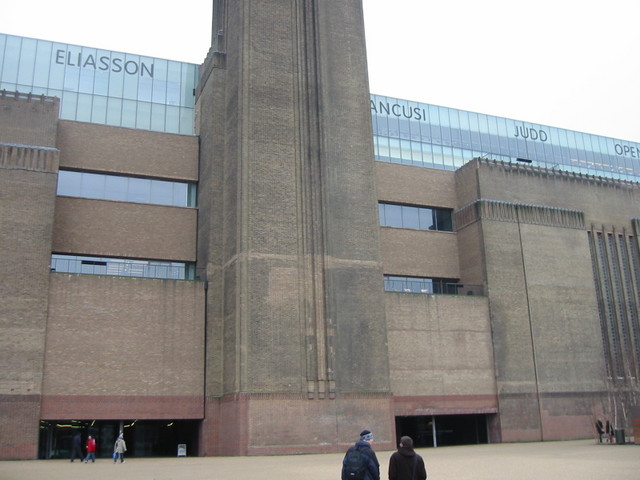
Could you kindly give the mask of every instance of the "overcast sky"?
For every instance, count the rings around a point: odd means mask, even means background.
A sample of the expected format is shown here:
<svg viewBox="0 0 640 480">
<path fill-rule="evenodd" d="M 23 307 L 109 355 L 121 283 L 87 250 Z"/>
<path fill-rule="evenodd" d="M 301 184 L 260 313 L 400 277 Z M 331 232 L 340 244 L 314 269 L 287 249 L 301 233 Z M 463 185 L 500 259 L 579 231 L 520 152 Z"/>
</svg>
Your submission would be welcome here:
<svg viewBox="0 0 640 480">
<path fill-rule="evenodd" d="M 401 98 L 640 142 L 640 0 L 539 0 L 533 1 L 489 0 L 364 0 L 371 93 Z M 169 3 L 149 0 L 112 0 L 103 3 L 86 0 L 4 0 L 0 10 L 0 32 L 194 63 L 202 63 L 210 44 L 212 0 L 184 0 Z"/>
</svg>

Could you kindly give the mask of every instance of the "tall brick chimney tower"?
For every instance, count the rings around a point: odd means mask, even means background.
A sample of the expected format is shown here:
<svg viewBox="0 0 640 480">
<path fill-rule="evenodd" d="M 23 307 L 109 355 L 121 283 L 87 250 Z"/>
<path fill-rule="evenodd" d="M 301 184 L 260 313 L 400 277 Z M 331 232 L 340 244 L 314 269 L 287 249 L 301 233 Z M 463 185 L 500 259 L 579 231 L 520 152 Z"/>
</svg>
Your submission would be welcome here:
<svg viewBox="0 0 640 480">
<path fill-rule="evenodd" d="M 214 0 L 212 48 L 201 70 L 196 123 L 201 142 L 199 197 L 198 277 L 207 281 L 206 417 L 202 430 L 201 455 L 231 455 L 337 451 L 352 443 L 364 427 L 375 432 L 378 448 L 392 448 L 394 441 L 384 306 L 381 295 L 383 277 L 379 245 L 372 137 L 362 4 L 360 0 L 278 0 L 229 2 Z"/>
</svg>

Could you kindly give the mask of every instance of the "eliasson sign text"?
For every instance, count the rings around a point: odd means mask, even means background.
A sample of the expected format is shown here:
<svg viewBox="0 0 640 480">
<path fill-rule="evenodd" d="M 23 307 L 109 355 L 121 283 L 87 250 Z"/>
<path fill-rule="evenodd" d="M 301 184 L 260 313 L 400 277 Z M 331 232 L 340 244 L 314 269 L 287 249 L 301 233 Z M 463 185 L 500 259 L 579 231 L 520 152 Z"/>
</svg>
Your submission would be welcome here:
<svg viewBox="0 0 640 480">
<path fill-rule="evenodd" d="M 117 57 L 103 56 L 96 56 L 92 54 L 84 54 L 81 52 L 73 52 L 60 49 L 55 52 L 55 63 L 75 67 L 106 71 L 110 71 L 116 73 L 123 72 L 129 75 L 138 75 L 142 77 L 147 76 L 153 79 L 154 67 L 152 62 L 149 66 L 143 62 L 138 62 Z"/>
</svg>

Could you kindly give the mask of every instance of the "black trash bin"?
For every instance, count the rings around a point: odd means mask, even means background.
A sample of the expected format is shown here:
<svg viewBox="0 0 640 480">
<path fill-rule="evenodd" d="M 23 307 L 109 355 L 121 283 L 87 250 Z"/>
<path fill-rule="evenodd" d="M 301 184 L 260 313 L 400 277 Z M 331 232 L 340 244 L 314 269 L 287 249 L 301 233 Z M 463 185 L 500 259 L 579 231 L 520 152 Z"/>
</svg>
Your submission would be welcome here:
<svg viewBox="0 0 640 480">
<path fill-rule="evenodd" d="M 617 429 L 614 431 L 616 444 L 625 444 L 625 430 L 623 429 Z"/>
</svg>

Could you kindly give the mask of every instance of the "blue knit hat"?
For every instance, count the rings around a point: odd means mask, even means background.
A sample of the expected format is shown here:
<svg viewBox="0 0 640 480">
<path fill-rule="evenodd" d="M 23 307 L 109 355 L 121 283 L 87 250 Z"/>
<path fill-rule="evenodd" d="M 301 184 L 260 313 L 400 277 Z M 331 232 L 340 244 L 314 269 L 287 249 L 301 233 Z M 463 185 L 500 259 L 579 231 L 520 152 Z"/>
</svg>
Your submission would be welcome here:
<svg viewBox="0 0 640 480">
<path fill-rule="evenodd" d="M 373 434 L 368 430 L 363 430 L 360 434 L 360 439 L 365 441 L 374 439 L 373 438 Z"/>
</svg>

